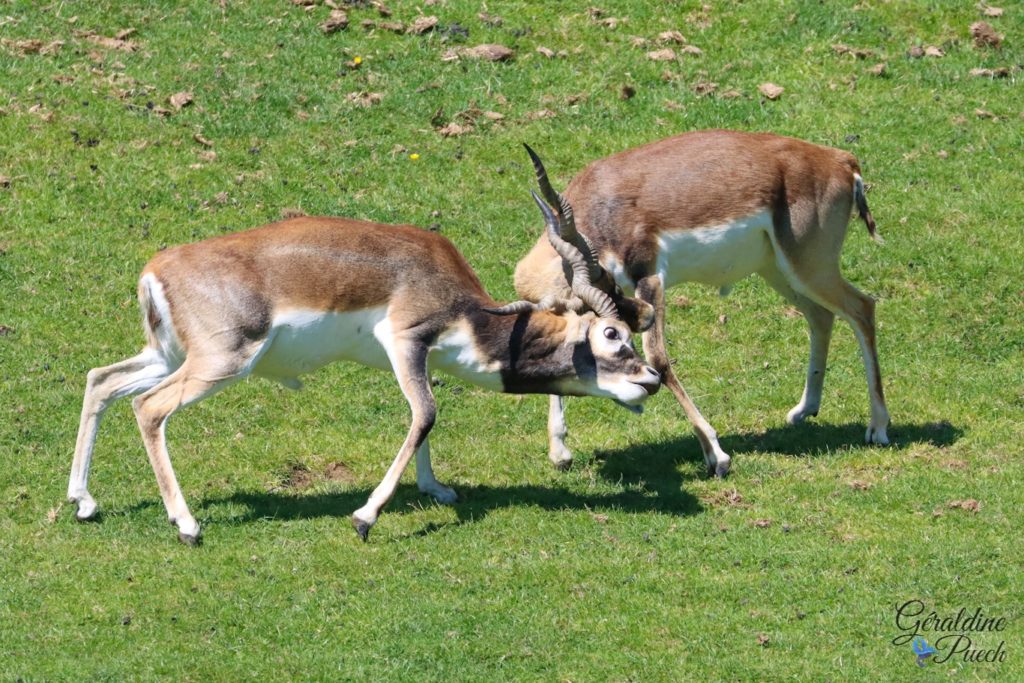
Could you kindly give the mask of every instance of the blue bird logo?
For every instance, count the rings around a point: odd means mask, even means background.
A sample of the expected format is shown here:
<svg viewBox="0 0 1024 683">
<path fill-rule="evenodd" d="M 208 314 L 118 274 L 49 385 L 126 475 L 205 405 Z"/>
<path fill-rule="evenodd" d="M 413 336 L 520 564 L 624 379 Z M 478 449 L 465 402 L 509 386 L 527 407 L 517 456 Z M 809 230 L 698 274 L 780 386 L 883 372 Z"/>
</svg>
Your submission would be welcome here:
<svg viewBox="0 0 1024 683">
<path fill-rule="evenodd" d="M 930 645 L 922 637 L 918 637 L 913 640 L 912 648 L 917 656 L 917 663 L 919 667 L 924 667 L 927 658 L 937 653 L 936 649 Z"/>
</svg>

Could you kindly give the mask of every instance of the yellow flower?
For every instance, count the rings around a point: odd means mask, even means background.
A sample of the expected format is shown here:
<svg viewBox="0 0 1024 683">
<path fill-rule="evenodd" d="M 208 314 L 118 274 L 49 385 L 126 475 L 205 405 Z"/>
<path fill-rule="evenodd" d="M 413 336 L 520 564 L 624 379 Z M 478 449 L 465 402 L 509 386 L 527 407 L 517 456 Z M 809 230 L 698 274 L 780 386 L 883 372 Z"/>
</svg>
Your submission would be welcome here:
<svg viewBox="0 0 1024 683">
<path fill-rule="evenodd" d="M 362 60 L 363 59 L 359 56 L 355 56 L 353 60 L 353 63 L 357 65 L 361 64 Z"/>
<path fill-rule="evenodd" d="M 419 159 L 420 155 L 417 153 L 413 153 L 409 155 L 409 159 L 414 160 L 414 161 Z"/>
</svg>

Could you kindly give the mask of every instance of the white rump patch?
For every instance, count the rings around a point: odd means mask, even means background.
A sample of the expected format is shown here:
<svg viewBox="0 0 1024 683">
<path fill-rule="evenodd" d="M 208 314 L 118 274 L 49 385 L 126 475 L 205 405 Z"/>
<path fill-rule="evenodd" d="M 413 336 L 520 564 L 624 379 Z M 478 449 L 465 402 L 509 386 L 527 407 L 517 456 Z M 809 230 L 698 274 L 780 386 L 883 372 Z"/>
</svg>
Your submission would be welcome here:
<svg viewBox="0 0 1024 683">
<path fill-rule="evenodd" d="M 773 253 L 771 244 L 772 216 L 768 209 L 749 216 L 735 219 L 723 225 L 664 231 L 658 236 L 659 252 L 656 266 L 666 289 L 682 282 L 702 282 L 727 291 L 732 284 L 770 263 Z"/>
<path fill-rule="evenodd" d="M 140 280 L 142 287 L 146 290 L 150 303 L 159 317 L 160 321 L 156 328 L 152 330 L 159 346 L 159 350 L 168 367 L 169 372 L 180 366 L 184 360 L 185 354 L 183 347 L 175 332 L 169 304 L 162 284 L 153 273 L 146 273 Z M 143 311 L 144 324 L 149 327 L 148 311 Z"/>
</svg>

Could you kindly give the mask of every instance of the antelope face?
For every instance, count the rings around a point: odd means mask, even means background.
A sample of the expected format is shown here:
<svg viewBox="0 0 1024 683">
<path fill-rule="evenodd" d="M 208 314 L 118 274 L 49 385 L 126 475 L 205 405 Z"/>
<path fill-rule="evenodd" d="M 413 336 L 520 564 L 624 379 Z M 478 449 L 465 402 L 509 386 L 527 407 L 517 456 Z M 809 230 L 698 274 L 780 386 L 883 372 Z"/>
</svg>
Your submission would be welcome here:
<svg viewBox="0 0 1024 683">
<path fill-rule="evenodd" d="M 661 384 L 661 376 L 654 368 L 646 364 L 636 351 L 631 340 L 630 326 L 620 320 L 608 318 L 596 318 L 591 323 L 587 332 L 587 347 L 591 353 L 594 370 L 594 381 L 598 390 L 596 394 L 611 398 L 624 407 L 635 412 L 640 412 L 642 403 L 651 395 L 657 392 Z"/>
</svg>

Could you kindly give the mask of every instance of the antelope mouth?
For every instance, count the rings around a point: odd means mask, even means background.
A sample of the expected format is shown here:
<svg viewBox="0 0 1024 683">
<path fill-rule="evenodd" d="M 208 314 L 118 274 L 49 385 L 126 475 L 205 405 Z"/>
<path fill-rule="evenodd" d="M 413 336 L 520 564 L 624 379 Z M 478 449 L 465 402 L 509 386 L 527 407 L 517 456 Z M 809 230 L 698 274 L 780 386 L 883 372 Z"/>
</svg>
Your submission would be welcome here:
<svg viewBox="0 0 1024 683">
<path fill-rule="evenodd" d="M 655 394 L 660 390 L 661 384 L 660 380 L 652 383 L 644 382 L 632 382 L 642 387 L 646 392 L 649 397 Z"/>
<path fill-rule="evenodd" d="M 646 372 L 638 377 L 628 381 L 641 388 L 645 391 L 647 396 L 651 396 L 655 394 L 659 391 L 662 384 L 662 380 L 661 375 L 652 368 L 645 368 Z"/>
</svg>

